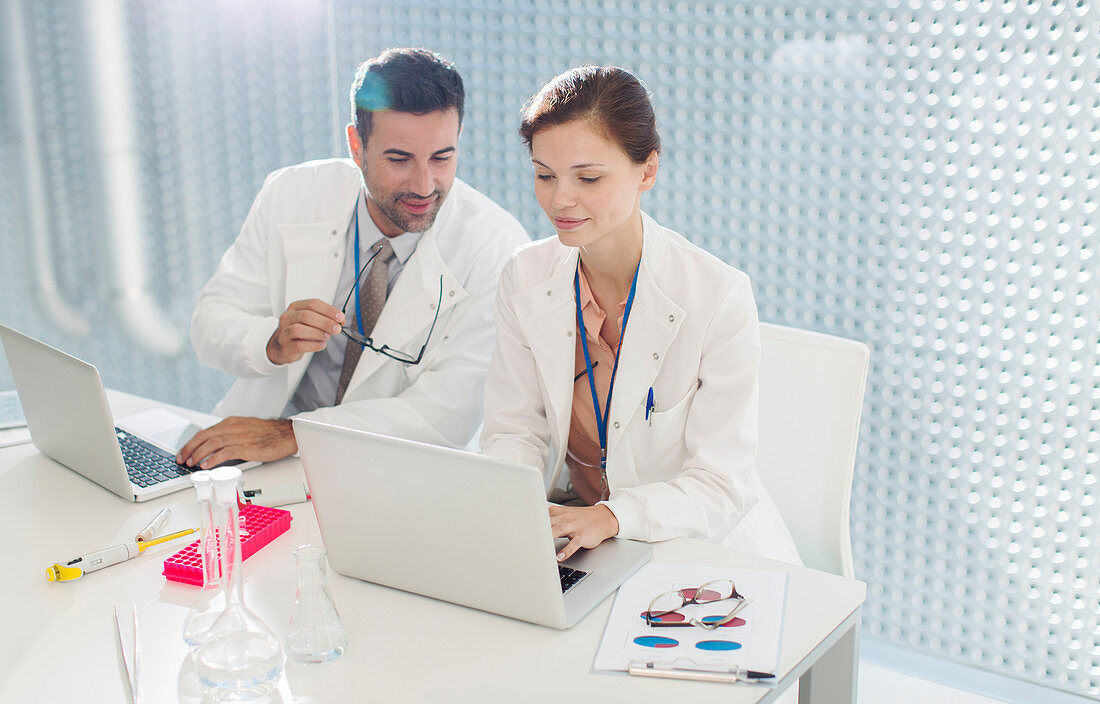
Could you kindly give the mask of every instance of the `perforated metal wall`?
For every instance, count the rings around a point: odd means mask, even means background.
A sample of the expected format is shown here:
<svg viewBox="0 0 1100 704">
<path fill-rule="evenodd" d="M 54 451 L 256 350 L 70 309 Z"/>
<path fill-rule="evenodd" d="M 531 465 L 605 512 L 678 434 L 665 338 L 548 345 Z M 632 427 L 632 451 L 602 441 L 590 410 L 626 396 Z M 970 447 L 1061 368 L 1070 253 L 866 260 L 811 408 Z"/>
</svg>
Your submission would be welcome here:
<svg viewBox="0 0 1100 704">
<path fill-rule="evenodd" d="M 752 275 L 763 319 L 865 340 L 873 351 L 852 507 L 857 573 L 869 583 L 865 634 L 1091 697 L 1100 695 L 1100 532 L 1096 520 L 1100 407 L 1096 260 L 1100 158 L 1100 11 L 1093 0 L 839 0 L 747 2 L 508 0 L 369 2 L 131 2 L 133 57 L 159 297 L 173 321 L 184 326 L 196 293 L 237 229 L 264 174 L 280 165 L 332 154 L 334 65 L 340 110 L 355 63 L 391 45 L 425 45 L 455 59 L 469 90 L 459 174 L 516 213 L 534 235 L 550 233 L 532 197 L 530 168 L 515 131 L 519 107 L 546 79 L 575 64 L 612 62 L 636 72 L 651 89 L 665 143 L 658 187 L 645 198 L 649 213 Z M 183 357 L 166 361 L 140 353 L 119 336 L 94 290 L 95 188 L 78 130 L 87 97 L 66 21 L 72 3 L 33 3 L 37 56 L 64 288 L 98 324 L 95 338 L 68 338 L 55 334 L 31 304 L 22 263 L 0 259 L 4 294 L 19 280 L 17 295 L 0 303 L 0 315 L 99 363 L 108 384 L 194 406 L 212 405 L 228 381 Z M 19 213 L 18 173 L 0 173 L 0 213 Z M 4 251 L 23 252 L 17 218 L 0 222 Z"/>
</svg>

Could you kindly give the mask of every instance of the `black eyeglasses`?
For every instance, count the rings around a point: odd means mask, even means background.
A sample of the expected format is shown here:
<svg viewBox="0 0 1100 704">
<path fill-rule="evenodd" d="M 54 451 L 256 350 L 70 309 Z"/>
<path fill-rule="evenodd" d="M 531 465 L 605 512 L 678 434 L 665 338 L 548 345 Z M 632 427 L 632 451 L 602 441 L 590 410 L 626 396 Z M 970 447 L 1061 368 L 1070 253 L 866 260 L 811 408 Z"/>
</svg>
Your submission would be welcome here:
<svg viewBox="0 0 1100 704">
<path fill-rule="evenodd" d="M 439 280 L 440 286 L 438 300 L 435 309 L 435 314 L 424 343 L 415 357 L 408 353 L 391 348 L 387 345 L 376 346 L 371 337 L 367 337 L 347 325 L 342 326 L 341 332 L 352 341 L 368 349 L 400 362 L 411 365 L 419 364 L 422 359 L 438 318 L 442 300 L 443 280 L 442 274 Z M 363 273 L 377 255 L 375 251 L 362 266 L 356 277 L 341 310 L 347 319 L 346 309 L 355 290 L 355 283 L 359 281 Z M 361 317 L 362 310 L 357 308 L 357 320 Z"/>
</svg>

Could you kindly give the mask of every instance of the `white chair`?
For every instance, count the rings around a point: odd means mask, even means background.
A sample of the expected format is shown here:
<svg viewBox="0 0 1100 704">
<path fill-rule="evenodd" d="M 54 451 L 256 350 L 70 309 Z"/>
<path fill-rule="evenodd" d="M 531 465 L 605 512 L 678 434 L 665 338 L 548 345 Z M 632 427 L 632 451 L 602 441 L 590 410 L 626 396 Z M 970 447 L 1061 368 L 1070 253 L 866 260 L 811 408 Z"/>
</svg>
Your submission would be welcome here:
<svg viewBox="0 0 1100 704">
<path fill-rule="evenodd" d="M 849 509 L 859 426 L 870 352 L 863 343 L 809 331 L 763 323 L 761 327 L 762 350 L 759 378 L 759 434 L 758 471 L 786 523 L 806 566 L 851 578 L 854 572 L 849 524 Z"/>
</svg>

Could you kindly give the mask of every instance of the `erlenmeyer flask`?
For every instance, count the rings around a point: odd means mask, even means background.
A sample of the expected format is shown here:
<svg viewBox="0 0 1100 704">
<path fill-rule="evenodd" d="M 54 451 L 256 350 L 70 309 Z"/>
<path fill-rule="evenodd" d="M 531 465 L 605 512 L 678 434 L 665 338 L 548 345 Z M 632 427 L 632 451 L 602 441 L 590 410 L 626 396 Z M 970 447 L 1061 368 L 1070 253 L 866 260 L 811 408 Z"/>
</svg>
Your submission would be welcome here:
<svg viewBox="0 0 1100 704">
<path fill-rule="evenodd" d="M 348 641 L 347 633 L 342 624 L 327 584 L 325 565 L 326 552 L 323 548 L 304 544 L 295 550 L 298 583 L 295 603 L 286 644 L 287 657 L 303 664 L 318 664 L 333 661 L 343 653 Z"/>
<path fill-rule="evenodd" d="M 234 467 L 219 467 L 211 472 L 214 483 L 214 499 L 220 524 L 221 562 L 221 577 L 226 606 L 207 631 L 194 655 L 195 669 L 203 685 L 215 689 L 214 697 L 223 701 L 247 701 L 266 698 L 283 671 L 283 654 L 281 646 L 268 626 L 244 604 L 241 568 L 242 560 L 238 514 L 237 492 L 240 470 Z"/>
</svg>

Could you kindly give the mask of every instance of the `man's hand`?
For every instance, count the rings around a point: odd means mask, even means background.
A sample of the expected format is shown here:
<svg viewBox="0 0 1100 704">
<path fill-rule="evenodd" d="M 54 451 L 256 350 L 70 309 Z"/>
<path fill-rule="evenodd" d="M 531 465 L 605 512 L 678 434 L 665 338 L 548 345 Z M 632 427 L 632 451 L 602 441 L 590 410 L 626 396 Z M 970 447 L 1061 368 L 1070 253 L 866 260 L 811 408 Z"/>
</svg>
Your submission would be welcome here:
<svg viewBox="0 0 1100 704">
<path fill-rule="evenodd" d="M 196 465 L 202 469 L 208 469 L 230 460 L 259 461 L 267 462 L 284 458 L 297 452 L 297 445 L 290 420 L 273 420 L 239 417 L 231 417 L 197 433 L 181 448 L 176 458 L 177 462 L 192 467 Z"/>
<path fill-rule="evenodd" d="M 616 536 L 619 530 L 619 524 L 613 513 L 605 504 L 588 507 L 573 507 L 550 505 L 549 509 L 553 538 L 568 537 L 570 540 L 557 556 L 558 561 L 568 560 L 579 548 L 594 548 L 607 539 Z"/>
<path fill-rule="evenodd" d="M 320 299 L 309 299 L 292 302 L 280 317 L 278 327 L 269 339 L 266 348 L 267 356 L 273 364 L 287 364 L 301 359 L 306 353 L 323 350 L 332 334 L 338 334 L 345 318 L 342 312 Z"/>
</svg>

